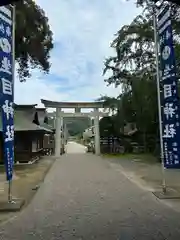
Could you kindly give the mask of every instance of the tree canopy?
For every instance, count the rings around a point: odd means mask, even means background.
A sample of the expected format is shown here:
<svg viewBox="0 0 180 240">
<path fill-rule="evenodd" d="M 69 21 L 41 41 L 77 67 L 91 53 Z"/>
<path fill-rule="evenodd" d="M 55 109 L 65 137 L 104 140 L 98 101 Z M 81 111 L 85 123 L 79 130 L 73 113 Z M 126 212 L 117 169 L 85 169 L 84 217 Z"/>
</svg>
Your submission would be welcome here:
<svg viewBox="0 0 180 240">
<path fill-rule="evenodd" d="M 157 101 L 156 78 L 155 59 L 154 48 L 153 29 L 152 8 L 147 7 L 146 1 L 141 0 L 137 0 L 137 5 L 142 7 L 142 13 L 134 18 L 131 24 L 123 26 L 116 34 L 111 46 L 115 51 L 115 55 L 108 57 L 105 61 L 105 66 L 104 71 L 105 81 L 108 85 L 121 86 L 121 92 L 117 99 L 116 104 L 117 113 L 115 115 L 116 123 L 119 119 L 119 125 L 123 125 L 124 123 L 131 122 L 135 123 L 138 129 L 142 134 L 142 139 L 146 148 L 154 149 L 157 142 L 159 132 L 158 129 L 158 116 Z M 177 70 L 179 75 L 180 69 L 180 45 L 179 41 L 180 33 L 180 22 L 179 13 L 180 7 L 178 7 L 173 4 L 171 9 L 172 13 L 172 19 L 174 35 L 174 39 L 176 54 Z M 105 99 L 105 104 L 111 107 L 114 106 L 115 99 L 107 98 Z M 165 1 L 164 5 L 168 3 Z"/>
<path fill-rule="evenodd" d="M 45 15 L 44 11 L 32 0 L 25 0 L 16 3 L 16 17 L 15 46 L 15 58 L 19 66 L 18 70 L 19 76 L 20 81 L 25 81 L 31 74 L 31 69 L 38 68 L 48 74 L 50 67 L 50 51 L 53 47 L 52 33 L 50 27 L 48 23 L 48 19 Z"/>
<path fill-rule="evenodd" d="M 90 119 L 85 117 L 66 117 L 65 119 L 64 117 L 64 122 L 67 126 L 68 131 L 71 136 L 75 136 L 79 134 L 83 134 L 84 130 L 89 127 L 90 127 Z"/>
</svg>

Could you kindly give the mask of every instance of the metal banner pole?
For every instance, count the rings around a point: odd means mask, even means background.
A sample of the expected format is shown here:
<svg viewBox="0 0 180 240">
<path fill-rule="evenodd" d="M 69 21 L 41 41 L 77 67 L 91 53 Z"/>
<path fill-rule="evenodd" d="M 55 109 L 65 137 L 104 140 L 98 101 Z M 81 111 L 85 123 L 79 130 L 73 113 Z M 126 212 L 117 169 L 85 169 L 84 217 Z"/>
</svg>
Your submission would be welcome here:
<svg viewBox="0 0 180 240">
<path fill-rule="evenodd" d="M 8 202 L 11 203 L 12 203 L 12 182 L 13 181 L 9 180 L 8 185 Z"/>
<path fill-rule="evenodd" d="M 157 7 L 153 6 L 153 18 L 154 36 L 154 45 L 156 61 L 156 73 L 157 89 L 158 107 L 159 126 L 160 140 L 161 157 L 162 173 L 162 189 L 164 194 L 165 194 L 167 190 L 166 183 L 165 173 L 164 162 L 164 158 L 163 141 L 162 123 L 161 101 L 160 88 L 160 79 L 159 62 L 159 50 L 158 43 L 157 26 L 157 21 L 156 8 Z"/>
<path fill-rule="evenodd" d="M 15 83 L 15 36 L 16 20 L 16 8 L 14 4 L 13 9 L 13 24 L 12 35 L 13 39 L 12 42 L 13 40 L 12 51 L 13 56 L 12 54 L 13 61 L 12 70 L 12 76 L 13 80 L 12 78 L 13 84 L 13 100 L 14 102 Z"/>
<path fill-rule="evenodd" d="M 14 93 L 15 77 L 15 23 L 16 19 L 15 16 L 16 12 L 15 5 L 11 7 L 13 8 L 12 14 L 13 12 L 12 23 L 12 79 L 13 95 L 13 104 L 14 102 Z M 8 190 L 8 202 L 10 203 L 14 203 L 12 199 L 12 179 L 9 179 Z M 13 156 L 14 154 L 14 147 L 13 149 Z M 13 168 L 13 166 L 11 167 Z M 11 170 L 13 171 L 13 169 Z"/>
</svg>

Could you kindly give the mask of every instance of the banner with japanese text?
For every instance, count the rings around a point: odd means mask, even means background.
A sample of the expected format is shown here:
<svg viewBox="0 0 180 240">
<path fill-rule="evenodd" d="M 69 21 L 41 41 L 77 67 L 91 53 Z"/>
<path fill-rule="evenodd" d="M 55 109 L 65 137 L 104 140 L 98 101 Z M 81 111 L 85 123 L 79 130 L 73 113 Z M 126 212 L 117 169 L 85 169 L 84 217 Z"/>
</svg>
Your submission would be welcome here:
<svg viewBox="0 0 180 240">
<path fill-rule="evenodd" d="M 3 139 L 4 161 L 6 169 L 6 175 L 9 182 L 12 178 L 13 174 L 14 152 L 14 121 L 13 100 L 14 102 L 13 95 L 14 97 L 13 88 L 13 65 L 14 67 L 13 60 L 13 11 L 11 7 L 8 6 L 4 7 L 0 7 L 0 81 L 1 86 L 0 99 L 1 103 L 2 125 Z"/>
<path fill-rule="evenodd" d="M 164 167 L 167 168 L 180 168 L 180 122 L 179 124 L 180 116 L 180 110 L 178 94 L 178 88 L 176 72 L 176 65 L 174 49 L 173 38 L 173 34 L 171 20 L 171 11 L 169 6 L 166 6 L 158 15 L 157 28 L 158 26 L 159 44 L 160 56 L 161 74 L 160 87 L 161 93 L 162 127 L 162 134 L 163 132 L 162 141 L 163 139 Z"/>
</svg>

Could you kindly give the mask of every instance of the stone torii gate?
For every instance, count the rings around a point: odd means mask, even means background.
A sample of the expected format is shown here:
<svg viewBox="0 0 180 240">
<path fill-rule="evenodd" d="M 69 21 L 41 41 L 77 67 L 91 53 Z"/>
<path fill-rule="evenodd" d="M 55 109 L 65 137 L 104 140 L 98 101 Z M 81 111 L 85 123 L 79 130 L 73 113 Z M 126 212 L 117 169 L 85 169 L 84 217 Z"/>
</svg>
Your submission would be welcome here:
<svg viewBox="0 0 180 240">
<path fill-rule="evenodd" d="M 95 152 L 98 156 L 100 153 L 100 143 L 99 124 L 99 117 L 107 116 L 109 114 L 105 113 L 99 112 L 99 108 L 104 108 L 103 103 L 101 102 L 58 102 L 46 100 L 42 99 L 41 101 L 47 109 L 48 108 L 55 108 L 56 110 L 56 114 L 55 112 L 56 118 L 56 124 L 55 147 L 55 156 L 58 157 L 60 156 L 61 140 L 61 128 L 63 125 L 63 118 L 66 117 L 93 117 L 94 119 L 95 140 Z M 81 110 L 83 108 L 93 108 L 94 110 L 93 112 L 87 113 L 82 113 Z M 73 113 L 66 113 L 61 110 L 70 108 L 69 109 L 75 108 L 75 112 Z"/>
</svg>

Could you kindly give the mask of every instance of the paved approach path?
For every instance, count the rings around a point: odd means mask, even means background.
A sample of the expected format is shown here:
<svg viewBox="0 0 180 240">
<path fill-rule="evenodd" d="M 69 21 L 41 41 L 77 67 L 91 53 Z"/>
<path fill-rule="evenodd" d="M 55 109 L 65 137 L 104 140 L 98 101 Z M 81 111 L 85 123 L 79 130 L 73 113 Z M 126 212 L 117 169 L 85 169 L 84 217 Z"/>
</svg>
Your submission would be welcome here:
<svg viewBox="0 0 180 240">
<path fill-rule="evenodd" d="M 171 240 L 178 240 L 180 237 L 180 214 L 162 204 L 150 193 L 139 188 L 124 177 L 121 173 L 110 167 L 107 161 L 93 155 L 82 153 L 82 147 L 71 142 L 68 146 L 69 154 L 63 156 L 57 160 L 48 174 L 44 183 L 39 190 L 30 205 L 14 219 L 0 228 L 0 239 L 5 240 L 42 240 L 53 240 L 57 239 L 76 240 L 88 240 L 92 239 L 105 240 L 162 240 L 166 239 Z M 77 153 L 79 148 L 81 153 Z M 71 153 L 76 150 L 76 154 Z"/>
</svg>

